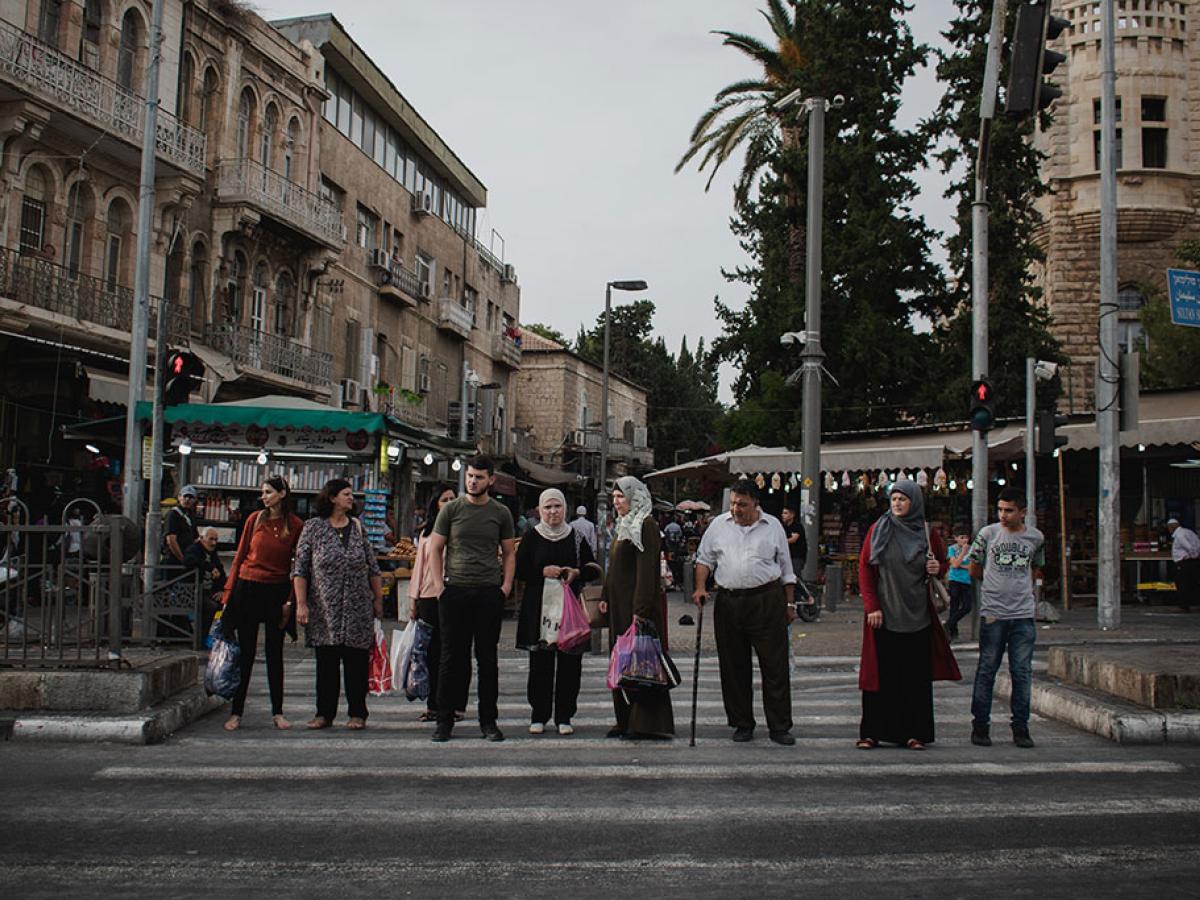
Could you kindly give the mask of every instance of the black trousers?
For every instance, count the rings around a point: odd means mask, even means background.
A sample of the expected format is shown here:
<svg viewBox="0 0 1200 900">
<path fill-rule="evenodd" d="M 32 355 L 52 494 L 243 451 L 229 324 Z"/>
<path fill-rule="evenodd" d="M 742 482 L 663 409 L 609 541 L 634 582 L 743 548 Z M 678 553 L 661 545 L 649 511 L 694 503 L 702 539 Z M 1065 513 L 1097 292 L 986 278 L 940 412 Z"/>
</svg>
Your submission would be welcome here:
<svg viewBox="0 0 1200 900">
<path fill-rule="evenodd" d="M 366 703 L 369 678 L 369 650 L 338 645 L 315 647 L 316 675 L 317 715 L 330 723 L 335 719 L 341 690 L 339 669 L 344 670 L 346 698 L 349 716 L 366 719 L 368 715 Z"/>
<path fill-rule="evenodd" d="M 240 650 L 241 683 L 232 702 L 231 715 L 242 716 L 257 649 L 259 625 L 264 624 L 264 646 L 272 715 L 283 714 L 283 630 L 279 627 L 283 605 L 287 600 L 291 590 L 290 582 L 268 583 L 239 580 L 235 586 L 236 596 L 229 601 L 233 609 L 227 611 L 233 616 Z"/>
<path fill-rule="evenodd" d="M 715 630 L 723 699 L 729 725 L 736 728 L 754 728 L 752 649 L 757 656 L 763 684 L 763 706 L 769 730 L 773 732 L 789 731 L 793 726 L 790 687 L 787 618 L 784 587 L 777 582 L 750 594 L 733 595 L 719 588 L 714 609 Z"/>
<path fill-rule="evenodd" d="M 862 693 L 862 716 L 859 737 L 892 743 L 904 743 L 914 738 L 926 744 L 934 741 L 934 722 L 932 680 L 931 625 L 917 632 L 900 633 L 881 628 L 875 631 L 880 691 Z"/>
<path fill-rule="evenodd" d="M 1190 609 L 1195 604 L 1200 602 L 1200 559 L 1185 559 L 1175 564 L 1175 580 L 1179 605 Z"/>
<path fill-rule="evenodd" d="M 453 724 L 455 708 L 466 699 L 472 643 L 478 672 L 478 719 L 482 727 L 494 725 L 498 714 L 498 648 L 503 612 L 503 595 L 499 586 L 447 586 L 437 602 L 441 634 L 441 653 L 438 683 L 438 723 Z"/>
<path fill-rule="evenodd" d="M 441 642 L 440 616 L 437 598 L 420 598 L 417 602 L 417 616 L 433 628 L 427 653 L 427 660 L 430 682 L 430 692 L 427 701 L 427 710 L 435 713 L 438 707 L 438 688 L 440 676 Z M 460 712 L 466 709 L 468 691 L 471 675 L 469 654 L 463 661 L 465 670 L 461 679 L 462 693 L 456 700 L 455 709 Z"/>
<path fill-rule="evenodd" d="M 576 713 L 578 697 L 581 682 L 582 656 L 578 654 L 565 653 L 553 648 L 530 651 L 530 665 L 527 686 L 527 696 L 531 709 L 531 722 L 547 723 L 552 715 L 556 725 L 569 723 Z"/>
<path fill-rule="evenodd" d="M 969 615 L 973 606 L 973 588 L 971 584 L 961 582 L 949 581 L 948 586 L 950 597 L 950 603 L 948 619 L 946 625 L 946 630 L 951 638 L 956 638 L 958 633 L 957 626 L 959 621 Z"/>
</svg>

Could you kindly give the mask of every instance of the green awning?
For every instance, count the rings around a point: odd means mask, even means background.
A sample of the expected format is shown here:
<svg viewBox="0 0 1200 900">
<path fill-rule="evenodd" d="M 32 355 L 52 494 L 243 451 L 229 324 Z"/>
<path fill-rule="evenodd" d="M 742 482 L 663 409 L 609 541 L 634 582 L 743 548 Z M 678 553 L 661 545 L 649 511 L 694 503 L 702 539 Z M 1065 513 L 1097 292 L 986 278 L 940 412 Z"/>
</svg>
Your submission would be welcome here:
<svg viewBox="0 0 1200 900">
<path fill-rule="evenodd" d="M 384 433 L 387 429 L 386 417 L 382 414 L 340 410 L 315 404 L 308 406 L 267 406 L 228 403 L 224 404 L 182 404 L 166 407 L 164 411 L 164 421 L 169 424 L 188 423 L 229 426 L 234 425 L 281 429 L 323 429 L 352 432 L 365 431 L 370 434 Z M 147 421 L 151 418 L 152 408 L 149 402 L 138 402 L 137 413 L 140 419 Z"/>
</svg>

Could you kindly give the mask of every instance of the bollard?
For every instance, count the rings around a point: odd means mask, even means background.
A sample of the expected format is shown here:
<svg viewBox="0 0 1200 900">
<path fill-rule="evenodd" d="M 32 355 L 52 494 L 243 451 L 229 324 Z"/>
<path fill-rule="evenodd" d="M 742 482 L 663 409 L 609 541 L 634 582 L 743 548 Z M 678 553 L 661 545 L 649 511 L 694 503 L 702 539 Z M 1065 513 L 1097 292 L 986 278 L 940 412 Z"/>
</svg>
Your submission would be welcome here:
<svg viewBox="0 0 1200 900">
<path fill-rule="evenodd" d="M 830 564 L 825 567 L 825 576 L 826 580 L 824 594 L 824 608 L 831 612 L 836 611 L 838 604 L 842 598 L 844 589 L 843 580 L 843 572 L 841 564 Z"/>
</svg>

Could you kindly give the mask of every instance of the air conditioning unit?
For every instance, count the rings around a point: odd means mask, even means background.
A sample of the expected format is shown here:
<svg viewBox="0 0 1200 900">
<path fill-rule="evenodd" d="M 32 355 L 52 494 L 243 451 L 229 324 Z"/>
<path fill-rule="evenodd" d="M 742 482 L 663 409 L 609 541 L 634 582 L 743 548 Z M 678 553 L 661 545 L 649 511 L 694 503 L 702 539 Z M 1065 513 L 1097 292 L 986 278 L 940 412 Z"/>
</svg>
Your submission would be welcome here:
<svg viewBox="0 0 1200 900">
<path fill-rule="evenodd" d="M 418 376 L 418 392 L 422 394 L 427 394 L 431 392 L 432 383 L 430 375 L 427 373 L 420 373 Z"/>
<path fill-rule="evenodd" d="M 340 381 L 341 396 L 342 400 L 341 404 L 343 408 L 360 403 L 362 398 L 362 389 L 360 384 L 356 379 L 345 378 Z"/>
<path fill-rule="evenodd" d="M 515 284 L 517 280 L 515 270 L 515 266 L 511 264 L 505 264 L 502 276 L 502 282 Z"/>
<path fill-rule="evenodd" d="M 431 215 L 434 213 L 432 193 L 423 192 L 412 195 L 412 212 L 416 215 Z"/>
<path fill-rule="evenodd" d="M 386 270 L 390 268 L 390 258 L 387 252 L 380 248 L 369 249 L 367 256 L 367 262 L 369 267 L 374 268 L 381 268 Z"/>
<path fill-rule="evenodd" d="M 574 430 L 571 434 L 571 443 L 576 446 L 584 446 L 586 442 L 586 432 L 583 430 Z"/>
<path fill-rule="evenodd" d="M 432 295 L 431 285 L 427 282 L 421 282 L 420 287 L 421 296 L 425 299 L 430 299 Z"/>
</svg>

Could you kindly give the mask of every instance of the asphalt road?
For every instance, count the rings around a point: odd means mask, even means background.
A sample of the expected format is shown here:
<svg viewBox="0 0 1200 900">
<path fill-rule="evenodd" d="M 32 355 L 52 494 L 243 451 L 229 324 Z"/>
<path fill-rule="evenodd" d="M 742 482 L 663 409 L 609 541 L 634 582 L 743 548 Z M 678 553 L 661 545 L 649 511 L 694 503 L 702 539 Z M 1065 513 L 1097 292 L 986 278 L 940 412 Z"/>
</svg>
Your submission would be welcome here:
<svg viewBox="0 0 1200 900">
<path fill-rule="evenodd" d="M 449 745 L 430 744 L 431 726 L 415 721 L 420 707 L 399 697 L 372 698 L 368 731 L 276 732 L 270 726 L 263 673 L 257 669 L 244 727 L 232 736 L 221 731 L 224 713 L 212 714 L 157 747 L 9 744 L 0 746 L 0 883 L 5 897 L 258 895 L 303 896 L 526 897 L 535 895 L 708 897 L 841 896 L 1196 896 L 1200 864 L 1200 755 L 1194 747 L 1122 747 L 1046 720 L 1031 723 L 1038 748 L 1023 751 L 1006 742 L 1006 725 L 994 729 L 1000 739 L 990 750 L 969 745 L 969 683 L 936 686 L 939 739 L 928 751 L 854 749 L 860 702 L 852 663 L 843 658 L 805 659 L 793 680 L 798 746 L 784 749 L 767 741 L 763 724 L 752 744 L 734 745 L 724 722 L 714 656 L 702 662 L 697 747 L 688 747 L 691 659 L 679 659 L 685 684 L 674 693 L 679 738 L 669 743 L 628 743 L 604 738 L 612 716 L 600 658 L 588 657 L 575 736 L 527 735 L 526 659 L 516 654 L 502 658 L 501 724 L 509 739 L 500 745 L 481 741 L 475 721 L 460 722 Z M 313 665 L 307 660 L 289 661 L 287 714 L 300 724 L 311 714 Z"/>
</svg>

